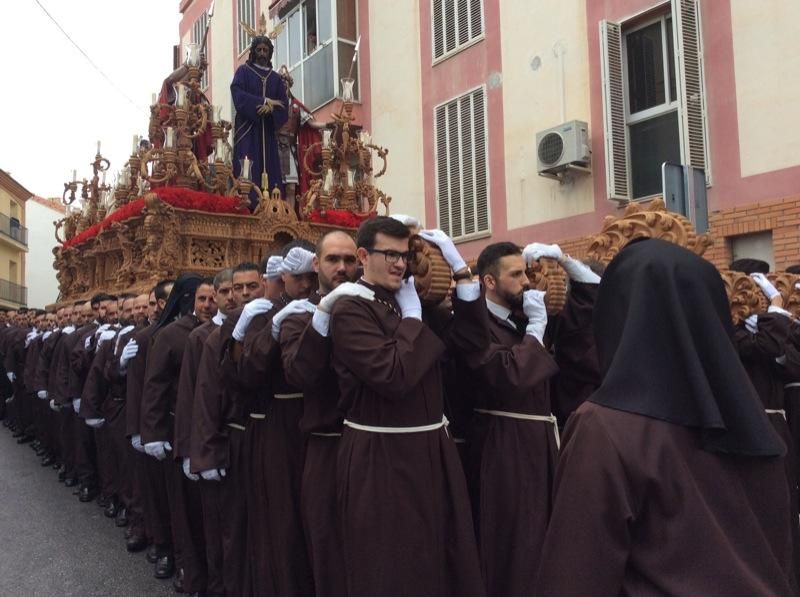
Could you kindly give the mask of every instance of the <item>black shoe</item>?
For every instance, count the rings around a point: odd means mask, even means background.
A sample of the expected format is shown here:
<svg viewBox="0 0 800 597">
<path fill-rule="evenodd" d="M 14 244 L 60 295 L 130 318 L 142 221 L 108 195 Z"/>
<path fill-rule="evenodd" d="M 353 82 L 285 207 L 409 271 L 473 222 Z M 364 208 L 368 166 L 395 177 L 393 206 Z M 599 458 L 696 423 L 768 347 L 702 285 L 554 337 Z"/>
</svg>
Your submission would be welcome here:
<svg viewBox="0 0 800 597">
<path fill-rule="evenodd" d="M 79 501 L 83 503 L 88 503 L 95 499 L 97 491 L 93 486 L 85 485 L 81 487 L 79 494 Z"/>
<path fill-rule="evenodd" d="M 176 573 L 172 583 L 173 588 L 175 592 L 180 593 L 184 593 L 184 572 L 183 568 L 179 568 Z"/>
<path fill-rule="evenodd" d="M 128 527 L 128 519 L 127 508 L 123 506 L 118 508 L 115 521 L 115 526 L 120 527 Z"/>
<path fill-rule="evenodd" d="M 44 447 L 41 447 L 35 451 L 36 455 L 40 457 L 42 457 L 48 454 L 48 450 Z"/>
<path fill-rule="evenodd" d="M 173 555 L 163 555 L 158 558 L 155 564 L 154 577 L 160 579 L 169 579 L 175 572 Z"/>
<path fill-rule="evenodd" d="M 104 516 L 108 518 L 116 518 L 118 510 L 118 504 L 115 498 L 112 497 L 108 499 L 108 503 L 104 510 Z"/>
<path fill-rule="evenodd" d="M 100 507 L 104 508 L 108 507 L 112 498 L 111 497 L 104 494 L 101 494 L 97 499 L 97 505 Z"/>
<path fill-rule="evenodd" d="M 56 459 L 55 459 L 53 464 L 52 465 L 53 470 L 59 470 L 61 469 L 63 465 Z"/>
<path fill-rule="evenodd" d="M 156 545 L 151 545 L 146 554 L 146 558 L 149 563 L 155 564 L 159 557 L 158 552 Z"/>
<path fill-rule="evenodd" d="M 74 487 L 78 485 L 78 481 L 76 478 L 67 476 L 66 471 L 65 472 L 65 478 L 64 483 L 66 487 Z"/>
<path fill-rule="evenodd" d="M 23 431 L 16 428 L 13 428 L 12 438 L 19 438 L 23 436 L 24 434 L 24 432 Z"/>
<path fill-rule="evenodd" d="M 66 468 L 62 465 L 58 467 L 58 473 L 57 477 L 60 482 L 64 482 L 66 480 L 67 474 Z"/>
<path fill-rule="evenodd" d="M 32 436 L 23 434 L 17 441 L 18 444 L 24 444 L 29 443 L 34 440 Z"/>
<path fill-rule="evenodd" d="M 141 551 L 147 547 L 147 541 L 146 537 L 142 534 L 135 534 L 126 539 L 126 548 L 128 552 L 137 552 Z"/>
<path fill-rule="evenodd" d="M 132 526 L 130 525 L 125 527 L 124 536 L 126 540 L 130 538 L 135 534 L 138 534 L 138 531 Z"/>
<path fill-rule="evenodd" d="M 50 466 L 55 462 L 55 458 L 54 456 L 50 454 L 46 454 L 42 460 L 41 462 L 41 466 L 46 467 Z"/>
</svg>

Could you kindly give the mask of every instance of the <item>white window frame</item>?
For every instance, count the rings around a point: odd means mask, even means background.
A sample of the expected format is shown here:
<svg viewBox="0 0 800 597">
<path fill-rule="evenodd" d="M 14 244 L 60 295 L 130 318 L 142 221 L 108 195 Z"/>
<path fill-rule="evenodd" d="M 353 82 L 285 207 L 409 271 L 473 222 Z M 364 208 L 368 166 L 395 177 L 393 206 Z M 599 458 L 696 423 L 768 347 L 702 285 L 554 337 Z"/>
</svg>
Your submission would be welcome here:
<svg viewBox="0 0 800 597">
<path fill-rule="evenodd" d="M 258 18 L 256 8 L 256 0 L 237 0 L 237 57 L 240 58 L 247 53 L 252 42 L 252 37 L 240 26 L 243 21 L 256 30 Z M 242 11 L 243 6 L 245 10 Z"/>
<path fill-rule="evenodd" d="M 303 10 L 305 6 L 312 2 L 316 3 L 316 29 L 319 33 L 319 4 L 326 2 L 330 3 L 331 24 L 331 38 L 324 42 L 318 42 L 316 49 L 311 53 L 304 56 L 305 46 L 307 40 L 306 21 L 302 18 L 304 46 L 301 51 L 301 56 L 298 62 L 285 65 L 290 72 L 299 66 L 298 76 L 294 76 L 294 83 L 293 94 L 305 104 L 304 72 L 305 64 L 319 52 L 329 45 L 333 45 L 332 55 L 333 65 L 334 92 L 332 97 L 316 107 L 308 106 L 313 111 L 318 110 L 341 97 L 340 78 L 348 73 L 339 73 L 339 42 L 355 47 L 357 40 L 350 40 L 339 37 L 337 6 L 337 0 L 301 0 L 282 18 L 277 22 L 276 26 L 282 25 L 287 33 L 285 55 L 287 62 L 289 58 L 289 41 L 288 37 L 289 19 L 295 14 Z M 358 60 L 355 69 L 355 77 L 358 82 L 358 96 L 353 103 L 360 103 L 362 78 L 360 60 Z M 360 31 L 359 10 L 359 0 L 354 0 L 357 38 Z M 274 64 L 276 69 L 282 65 Z"/>
<path fill-rule="evenodd" d="M 683 115 L 681 101 L 681 95 L 677 87 L 675 91 L 676 100 L 671 100 L 671 89 L 669 77 L 669 58 L 667 42 L 667 19 L 673 19 L 672 34 L 673 38 L 674 66 L 676 77 L 676 88 L 678 84 L 678 76 L 677 38 L 676 25 L 667 5 L 664 12 L 633 27 L 624 27 L 622 34 L 622 62 L 626 136 L 630 140 L 630 126 L 638 124 L 673 112 L 677 112 L 677 123 L 679 135 L 679 151 L 681 156 L 685 156 L 684 143 L 684 136 L 681 124 Z M 656 23 L 660 23 L 661 27 L 663 64 L 665 80 L 665 103 L 634 113 L 630 113 L 630 97 L 628 63 L 627 40 L 630 34 L 650 26 Z M 629 176 L 629 191 L 633 201 L 647 201 L 662 194 L 658 193 L 640 197 L 632 198 L 633 188 L 631 175 L 633 171 L 630 147 L 629 145 L 626 157 Z"/>
<path fill-rule="evenodd" d="M 431 0 L 431 48 L 432 66 L 436 65 L 467 49 L 481 42 L 485 39 L 486 24 L 485 19 L 485 0 L 479 0 L 480 4 L 481 33 L 464 43 L 459 45 L 458 41 L 452 50 L 446 51 L 439 57 L 436 56 L 436 46 L 434 17 L 435 13 L 434 6 L 435 3 L 442 3 L 446 0 Z M 454 27 L 457 37 L 458 29 L 458 11 L 456 6 L 454 13 L 456 21 Z M 446 23 L 443 22 L 443 31 L 446 31 Z M 442 6 L 443 18 L 444 22 L 444 9 Z"/>
<path fill-rule="evenodd" d="M 439 215 L 439 207 L 441 199 L 439 195 L 439 170 L 438 165 L 439 157 L 437 120 L 436 116 L 437 110 L 441 107 L 472 94 L 478 90 L 482 91 L 484 100 L 483 109 L 485 144 L 484 155 L 480 156 L 485 164 L 486 178 L 486 196 L 487 226 L 486 230 L 458 236 L 451 236 L 455 243 L 467 242 L 492 236 L 491 189 L 491 170 L 489 166 L 489 147 L 490 143 L 488 113 L 488 97 L 486 84 L 482 84 L 451 97 L 434 106 L 432 111 L 433 125 L 434 183 L 434 193 L 437 227 L 442 227 Z M 459 168 L 460 181 L 463 185 L 463 169 Z M 474 153 L 473 158 L 477 164 L 479 160 L 479 156 Z M 462 208 L 462 231 L 464 228 L 463 212 Z M 474 123 L 474 114 L 472 114 L 473 122 L 473 135 L 475 130 Z M 477 177 L 473 175 L 473 185 Z M 446 232 L 451 233 L 452 227 Z M 476 228 L 477 226 L 477 213 L 476 215 Z"/>
</svg>

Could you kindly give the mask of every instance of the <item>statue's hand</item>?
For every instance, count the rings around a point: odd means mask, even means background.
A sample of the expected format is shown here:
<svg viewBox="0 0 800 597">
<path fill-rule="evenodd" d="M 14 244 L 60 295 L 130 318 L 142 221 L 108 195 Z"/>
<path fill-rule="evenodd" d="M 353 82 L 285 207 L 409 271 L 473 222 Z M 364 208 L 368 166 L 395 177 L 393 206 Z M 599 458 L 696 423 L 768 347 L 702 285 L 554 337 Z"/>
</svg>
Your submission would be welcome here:
<svg viewBox="0 0 800 597">
<path fill-rule="evenodd" d="M 272 106 L 268 105 L 269 104 L 264 104 L 257 109 L 257 114 L 260 116 L 265 116 L 271 113 L 272 111 Z"/>
</svg>

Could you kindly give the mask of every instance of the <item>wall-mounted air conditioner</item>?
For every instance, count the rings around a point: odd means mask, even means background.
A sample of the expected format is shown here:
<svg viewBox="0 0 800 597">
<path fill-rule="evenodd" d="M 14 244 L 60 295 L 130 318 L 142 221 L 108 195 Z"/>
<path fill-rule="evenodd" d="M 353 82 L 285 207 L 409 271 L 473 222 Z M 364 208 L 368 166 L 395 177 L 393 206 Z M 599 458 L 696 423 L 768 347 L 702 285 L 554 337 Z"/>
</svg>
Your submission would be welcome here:
<svg viewBox="0 0 800 597">
<path fill-rule="evenodd" d="M 547 130 L 537 133 L 536 137 L 538 168 L 538 173 L 543 176 L 554 177 L 569 170 L 588 171 L 591 161 L 591 152 L 588 135 L 588 123 L 581 121 L 573 120 Z"/>
</svg>

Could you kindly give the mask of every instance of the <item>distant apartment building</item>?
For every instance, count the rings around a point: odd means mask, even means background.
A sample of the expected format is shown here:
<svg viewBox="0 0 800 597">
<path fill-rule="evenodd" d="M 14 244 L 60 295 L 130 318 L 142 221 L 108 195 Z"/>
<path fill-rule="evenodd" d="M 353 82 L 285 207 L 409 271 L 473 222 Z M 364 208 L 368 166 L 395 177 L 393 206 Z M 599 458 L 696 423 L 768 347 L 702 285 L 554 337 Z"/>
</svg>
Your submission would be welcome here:
<svg viewBox="0 0 800 597">
<path fill-rule="evenodd" d="M 28 230 L 26 226 L 26 205 L 32 194 L 8 173 L 0 169 L 0 308 L 19 308 L 28 304 L 26 281 L 26 255 L 28 251 Z"/>
<path fill-rule="evenodd" d="M 57 302 L 59 292 L 56 271 L 53 266 L 54 256 L 52 251 L 56 244 L 54 223 L 64 217 L 66 213 L 66 208 L 60 198 L 44 198 L 34 195 L 27 202 L 26 218 L 28 231 L 28 243 L 29 251 L 27 256 L 28 282 L 27 286 L 28 304 L 32 307 L 42 308 L 46 306 Z"/>
<path fill-rule="evenodd" d="M 232 114 L 229 86 L 235 68 L 245 60 L 251 39 L 238 24 L 240 20 L 254 27 L 262 11 L 283 28 L 276 41 L 275 68 L 285 64 L 296 82 L 293 91 L 320 119 L 327 119 L 339 91 L 338 81 L 349 71 L 356 42 L 362 39 L 356 68 L 359 124 L 390 151 L 388 173 L 378 182 L 392 198 L 392 211 L 418 215 L 427 227 L 440 227 L 454 237 L 466 255 L 472 258 L 485 244 L 499 240 L 559 242 L 578 254 L 587 237 L 600 230 L 605 216 L 617 214 L 622 206 L 663 194 L 665 168 L 691 167 L 700 177 L 695 188 L 706 193 L 709 228 L 717 242 L 706 256 L 719 265 L 741 256 L 761 257 L 778 270 L 800 260 L 800 146 L 794 133 L 800 129 L 800 34 L 800 3 L 775 0 L 378 0 L 234 0 L 216 3 L 208 49 L 207 95 L 229 118 Z M 181 41 L 201 40 L 211 0 L 179 0 Z"/>
</svg>

